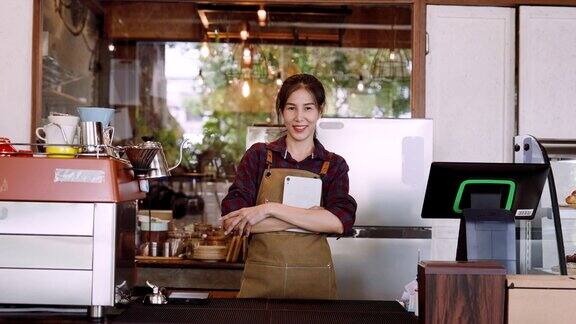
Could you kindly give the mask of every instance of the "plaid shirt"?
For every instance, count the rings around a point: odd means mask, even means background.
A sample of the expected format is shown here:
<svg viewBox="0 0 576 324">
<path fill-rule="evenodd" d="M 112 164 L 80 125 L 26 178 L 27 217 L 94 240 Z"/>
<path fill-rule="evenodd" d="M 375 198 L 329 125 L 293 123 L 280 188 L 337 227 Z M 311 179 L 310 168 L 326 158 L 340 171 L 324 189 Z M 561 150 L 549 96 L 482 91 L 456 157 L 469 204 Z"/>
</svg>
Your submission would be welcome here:
<svg viewBox="0 0 576 324">
<path fill-rule="evenodd" d="M 324 160 L 329 157 L 329 153 L 318 140 L 314 138 L 314 152 L 303 161 L 298 162 L 291 157 L 286 145 L 286 138 L 285 136 L 270 144 L 258 143 L 251 146 L 243 157 L 237 169 L 236 177 L 228 192 L 227 196 L 222 200 L 222 216 L 231 212 L 246 207 L 255 206 L 260 183 L 266 166 L 266 153 L 269 148 L 273 153 L 273 159 L 272 168 L 289 168 L 307 170 L 319 175 Z M 324 208 L 336 216 L 343 223 L 343 235 L 351 235 L 357 207 L 356 201 L 349 194 L 349 181 L 348 174 L 349 168 L 343 157 L 333 153 L 330 159 L 330 165 L 327 173 L 322 179 L 322 193 Z"/>
</svg>

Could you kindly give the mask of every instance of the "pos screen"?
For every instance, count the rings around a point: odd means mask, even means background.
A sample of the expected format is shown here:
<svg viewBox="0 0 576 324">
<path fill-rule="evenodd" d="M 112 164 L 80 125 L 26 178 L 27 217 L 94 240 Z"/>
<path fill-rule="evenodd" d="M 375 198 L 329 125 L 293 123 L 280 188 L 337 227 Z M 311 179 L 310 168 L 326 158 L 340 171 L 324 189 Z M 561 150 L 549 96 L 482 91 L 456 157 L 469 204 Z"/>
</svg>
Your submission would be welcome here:
<svg viewBox="0 0 576 324">
<path fill-rule="evenodd" d="M 443 162 L 432 162 L 421 214 L 422 218 L 462 218 L 464 209 L 502 209 L 510 211 L 518 219 L 532 219 L 535 214 L 549 170 L 549 166 L 545 164 L 479 163 Z"/>
</svg>

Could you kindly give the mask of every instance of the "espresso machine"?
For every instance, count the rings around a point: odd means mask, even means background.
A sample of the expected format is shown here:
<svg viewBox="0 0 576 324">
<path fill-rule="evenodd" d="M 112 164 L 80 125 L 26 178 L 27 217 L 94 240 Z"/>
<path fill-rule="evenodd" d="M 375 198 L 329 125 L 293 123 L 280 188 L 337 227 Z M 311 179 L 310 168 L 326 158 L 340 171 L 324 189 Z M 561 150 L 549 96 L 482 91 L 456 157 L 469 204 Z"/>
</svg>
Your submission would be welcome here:
<svg viewBox="0 0 576 324">
<path fill-rule="evenodd" d="M 113 306 L 115 302 L 115 286 L 125 281 L 130 284 L 135 278 L 134 255 L 135 232 L 137 200 L 145 197 L 145 193 L 140 188 L 131 166 L 127 161 L 111 157 L 51 158 L 44 156 L 12 155 L 0 155 L 0 291 L 0 304 L 13 305 L 54 305 L 87 306 L 91 317 L 97 318 L 103 316 L 103 306 Z"/>
</svg>

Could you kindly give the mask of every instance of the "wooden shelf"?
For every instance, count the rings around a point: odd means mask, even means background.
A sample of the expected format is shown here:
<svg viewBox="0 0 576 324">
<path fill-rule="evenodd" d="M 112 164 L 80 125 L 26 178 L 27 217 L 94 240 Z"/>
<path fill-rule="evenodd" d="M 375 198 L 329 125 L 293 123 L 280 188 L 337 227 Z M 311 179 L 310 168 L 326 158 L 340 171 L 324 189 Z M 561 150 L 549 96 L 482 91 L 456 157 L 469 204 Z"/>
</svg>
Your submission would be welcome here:
<svg viewBox="0 0 576 324">
<path fill-rule="evenodd" d="M 136 267 L 156 267 L 179 268 L 191 268 L 214 269 L 235 269 L 244 270 L 244 263 L 229 263 L 218 261 L 214 262 L 210 262 L 187 259 L 176 258 L 172 257 L 158 257 L 140 256 L 136 256 Z"/>
<path fill-rule="evenodd" d="M 79 106 L 87 105 L 87 102 L 79 99 L 71 95 L 60 92 L 53 90 L 44 90 L 44 100 L 47 105 L 52 107 L 59 106 L 67 106 L 69 105 L 74 107 Z"/>
</svg>

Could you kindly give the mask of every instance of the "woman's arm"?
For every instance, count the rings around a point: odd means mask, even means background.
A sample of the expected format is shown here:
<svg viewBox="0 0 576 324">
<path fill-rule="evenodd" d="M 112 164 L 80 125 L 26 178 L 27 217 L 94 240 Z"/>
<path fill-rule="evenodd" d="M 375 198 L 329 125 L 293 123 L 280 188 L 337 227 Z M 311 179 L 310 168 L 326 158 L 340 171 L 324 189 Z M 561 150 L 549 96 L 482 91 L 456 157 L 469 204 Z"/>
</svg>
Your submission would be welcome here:
<svg viewBox="0 0 576 324">
<path fill-rule="evenodd" d="M 290 206 L 278 203 L 267 203 L 268 211 L 268 215 L 300 228 L 313 232 L 326 233 L 332 233 L 343 234 L 343 226 L 341 221 L 336 216 L 326 209 L 320 208 L 313 208 L 307 209 Z"/>
<path fill-rule="evenodd" d="M 329 171 L 330 179 L 326 186 L 324 201 L 326 208 L 316 207 L 308 209 L 293 207 L 277 203 L 268 203 L 251 207 L 240 208 L 230 212 L 220 219 L 224 222 L 227 233 L 236 230 L 241 233 L 250 232 L 252 227 L 269 218 L 275 218 L 296 227 L 315 232 L 345 234 L 350 234 L 355 220 L 355 214 L 357 206 L 356 202 L 349 194 L 348 167 L 345 161 L 340 156 L 338 163 Z M 258 232 L 274 231 L 277 227 L 268 228 L 269 223 L 264 223 Z M 280 231 L 286 228 L 278 227 Z M 284 224 L 280 225 L 289 226 Z"/>
<path fill-rule="evenodd" d="M 271 232 L 282 231 L 293 228 L 296 228 L 296 226 L 276 218 L 272 217 L 266 218 L 252 226 L 249 222 L 246 222 L 243 232 L 237 229 L 239 224 L 242 219 L 241 216 L 235 216 L 235 217 L 226 219 L 222 222 L 223 226 L 227 234 L 233 231 L 236 231 L 242 234 L 247 236 L 251 233 L 262 233 Z"/>
<path fill-rule="evenodd" d="M 283 231 L 289 229 L 298 228 L 292 224 L 286 222 L 277 218 L 269 217 L 254 225 L 250 225 L 246 227 L 248 227 L 248 231 L 245 230 L 247 236 L 251 233 L 265 233 L 270 232 Z"/>
<path fill-rule="evenodd" d="M 309 209 L 299 208 L 272 202 L 256 206 L 244 208 L 234 211 L 221 218 L 223 222 L 227 234 L 236 229 L 239 233 L 260 232 L 266 232 L 284 230 L 290 228 L 301 228 L 312 232 L 333 233 L 341 234 L 343 230 L 342 222 L 336 216 L 326 209 L 319 207 L 314 207 Z M 255 225 L 257 229 L 252 229 Z"/>
<path fill-rule="evenodd" d="M 260 167 L 265 144 L 261 143 L 257 143 L 250 147 L 241 160 L 237 168 L 236 176 L 233 183 L 230 187 L 228 193 L 221 203 L 221 207 L 222 215 L 226 215 L 233 211 L 250 206 L 254 206 L 257 196 L 259 175 L 261 175 Z"/>
</svg>

